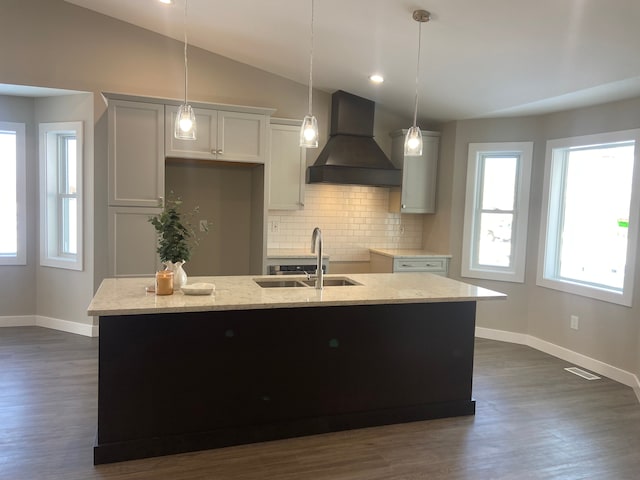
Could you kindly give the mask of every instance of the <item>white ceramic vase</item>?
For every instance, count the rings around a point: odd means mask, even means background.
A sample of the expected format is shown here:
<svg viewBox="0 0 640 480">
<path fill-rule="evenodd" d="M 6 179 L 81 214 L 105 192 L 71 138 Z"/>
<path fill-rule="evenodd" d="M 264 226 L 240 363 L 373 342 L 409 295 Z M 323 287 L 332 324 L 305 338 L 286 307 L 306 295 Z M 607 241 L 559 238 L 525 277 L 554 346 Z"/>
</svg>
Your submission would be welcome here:
<svg viewBox="0 0 640 480">
<path fill-rule="evenodd" d="M 173 271 L 174 274 L 173 285 L 174 290 L 179 290 L 182 286 L 187 284 L 187 275 L 184 269 L 183 270 L 184 261 L 173 262 L 171 261 L 165 261 L 164 264 L 167 270 Z"/>
</svg>

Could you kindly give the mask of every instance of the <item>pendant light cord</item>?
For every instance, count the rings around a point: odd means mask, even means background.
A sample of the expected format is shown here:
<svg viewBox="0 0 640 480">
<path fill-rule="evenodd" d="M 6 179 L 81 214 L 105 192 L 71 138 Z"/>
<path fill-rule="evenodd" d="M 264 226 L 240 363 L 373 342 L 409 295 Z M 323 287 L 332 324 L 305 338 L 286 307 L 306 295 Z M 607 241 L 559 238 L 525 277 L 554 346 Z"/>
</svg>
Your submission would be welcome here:
<svg viewBox="0 0 640 480">
<path fill-rule="evenodd" d="M 308 111 L 310 117 L 312 114 L 312 84 L 313 62 L 313 57 L 314 35 L 314 0 L 311 0 L 311 28 L 310 51 L 310 55 L 309 78 L 309 106 Z"/>
<path fill-rule="evenodd" d="M 184 103 L 187 104 L 187 95 L 188 75 L 188 71 L 187 48 L 187 12 L 188 0 L 185 0 L 184 17 L 184 25 L 183 23 L 184 31 L 184 68 L 185 72 L 184 79 L 185 84 L 184 88 L 185 94 L 185 99 Z"/>
<path fill-rule="evenodd" d="M 414 112 L 413 127 L 417 126 L 417 113 L 418 109 L 419 89 L 419 76 L 420 68 L 421 46 L 421 28 L 423 22 L 419 21 L 419 28 L 418 51 L 417 65 L 416 76 L 416 80 L 415 99 Z"/>
</svg>

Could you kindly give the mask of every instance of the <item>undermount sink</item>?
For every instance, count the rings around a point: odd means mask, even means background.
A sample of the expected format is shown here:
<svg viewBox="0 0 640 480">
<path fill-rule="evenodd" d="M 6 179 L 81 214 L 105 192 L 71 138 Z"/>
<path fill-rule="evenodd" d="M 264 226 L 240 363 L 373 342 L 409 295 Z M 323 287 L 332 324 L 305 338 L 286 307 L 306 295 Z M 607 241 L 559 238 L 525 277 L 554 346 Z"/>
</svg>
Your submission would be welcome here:
<svg viewBox="0 0 640 480">
<path fill-rule="evenodd" d="M 274 288 L 311 287 L 315 287 L 315 279 L 294 279 L 290 278 L 284 279 L 280 277 L 275 277 L 271 278 L 255 278 L 254 282 L 263 288 Z M 359 283 L 346 277 L 325 277 L 323 283 L 323 287 L 360 285 Z"/>
<path fill-rule="evenodd" d="M 355 281 L 345 277 L 337 277 L 329 278 L 325 277 L 323 280 L 323 287 L 336 286 L 344 286 L 361 285 Z M 315 280 L 303 280 L 303 284 L 304 283 L 310 286 L 315 286 Z"/>
<path fill-rule="evenodd" d="M 301 281 L 296 279 L 266 278 L 262 278 L 253 280 L 261 287 L 264 288 L 271 288 L 294 287 L 307 287 L 307 285 Z"/>
</svg>

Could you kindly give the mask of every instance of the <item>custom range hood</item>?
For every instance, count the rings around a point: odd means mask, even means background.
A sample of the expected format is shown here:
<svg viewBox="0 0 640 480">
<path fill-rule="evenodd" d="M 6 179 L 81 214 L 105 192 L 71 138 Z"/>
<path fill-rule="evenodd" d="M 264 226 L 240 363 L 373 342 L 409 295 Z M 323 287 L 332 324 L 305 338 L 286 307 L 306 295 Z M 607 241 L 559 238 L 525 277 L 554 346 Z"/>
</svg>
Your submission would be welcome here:
<svg viewBox="0 0 640 480">
<path fill-rule="evenodd" d="M 401 186 L 402 172 L 392 164 L 373 138 L 375 103 L 364 98 L 339 90 L 332 95 L 330 138 L 314 164 L 307 169 L 307 183 L 349 184 L 379 186 Z"/>
</svg>

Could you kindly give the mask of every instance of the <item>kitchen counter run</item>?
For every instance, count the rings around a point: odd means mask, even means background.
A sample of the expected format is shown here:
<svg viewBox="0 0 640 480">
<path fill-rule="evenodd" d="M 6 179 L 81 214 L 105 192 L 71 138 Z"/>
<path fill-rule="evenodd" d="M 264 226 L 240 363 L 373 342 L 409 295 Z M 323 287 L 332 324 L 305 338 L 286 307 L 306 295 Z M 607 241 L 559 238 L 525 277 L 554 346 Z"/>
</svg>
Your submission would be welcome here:
<svg viewBox="0 0 640 480">
<path fill-rule="evenodd" d="M 108 278 L 103 281 L 88 308 L 88 316 L 106 316 L 239 310 L 250 310 L 328 306 L 372 305 L 451 302 L 505 299 L 505 294 L 427 273 L 390 274 L 369 274 L 325 275 L 325 278 L 347 277 L 361 284 L 350 286 L 329 286 L 320 291 L 312 287 L 263 288 L 253 281 L 257 278 L 275 279 L 273 276 L 241 276 L 189 277 L 189 284 L 204 282 L 215 284 L 215 292 L 210 296 L 184 295 L 181 291 L 168 296 L 159 296 L 145 291 L 145 287 L 153 284 L 153 278 Z M 298 276 L 287 276 L 286 279 L 294 279 Z"/>
<path fill-rule="evenodd" d="M 387 249 L 369 248 L 370 252 L 378 253 L 378 254 L 390 257 L 397 258 L 429 257 L 434 258 L 451 258 L 451 254 L 446 254 L 436 253 L 424 250 L 416 249 Z"/>
</svg>

